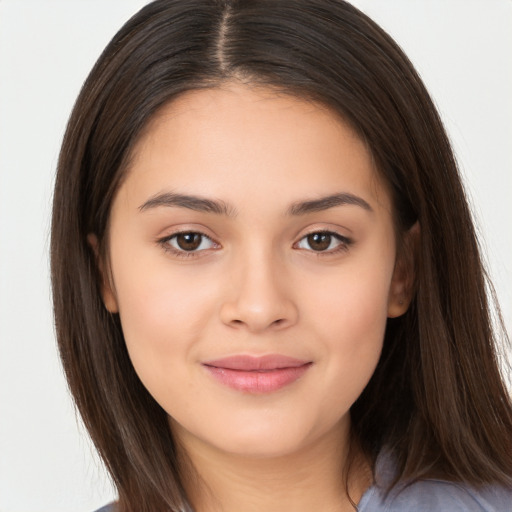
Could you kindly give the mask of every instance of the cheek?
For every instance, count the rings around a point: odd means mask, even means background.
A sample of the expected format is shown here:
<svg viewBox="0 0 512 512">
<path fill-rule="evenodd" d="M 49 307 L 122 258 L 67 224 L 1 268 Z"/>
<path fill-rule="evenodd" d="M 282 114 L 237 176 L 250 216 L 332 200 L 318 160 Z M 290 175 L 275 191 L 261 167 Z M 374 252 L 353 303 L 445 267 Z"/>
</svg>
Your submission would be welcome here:
<svg viewBox="0 0 512 512">
<path fill-rule="evenodd" d="M 213 315 L 216 307 L 215 294 L 212 283 L 201 283 L 200 287 L 186 271 L 170 273 L 166 268 L 160 268 L 156 265 L 144 265 L 143 268 L 131 267 L 129 272 L 123 272 L 122 268 L 117 269 L 116 283 L 120 283 L 116 288 L 121 322 L 128 351 L 136 371 L 143 382 L 151 392 L 168 381 L 170 375 L 176 375 L 183 371 L 184 363 L 193 361 L 196 346 Z"/>
<path fill-rule="evenodd" d="M 387 318 L 388 300 L 392 271 L 388 268 L 378 268 L 378 262 L 373 267 L 369 265 L 362 268 L 354 267 L 343 268 L 337 273 L 330 274 L 320 283 L 313 287 L 306 283 L 304 287 L 314 291 L 304 295 L 308 297 L 308 309 L 311 315 L 322 319 L 321 326 L 325 327 L 326 336 L 330 333 L 336 339 L 358 340 L 363 345 L 365 341 L 364 333 L 383 334 Z"/>
<path fill-rule="evenodd" d="M 341 274 L 324 287 L 323 292 L 319 292 L 309 297 L 309 317 L 315 331 L 315 337 L 320 341 L 326 364 L 324 371 L 325 379 L 332 388 L 331 399 L 337 401 L 332 410 L 347 410 L 361 393 L 371 377 L 380 358 L 387 320 L 387 307 L 390 277 L 391 272 L 373 272 L 368 268 L 364 273 L 350 272 Z"/>
</svg>

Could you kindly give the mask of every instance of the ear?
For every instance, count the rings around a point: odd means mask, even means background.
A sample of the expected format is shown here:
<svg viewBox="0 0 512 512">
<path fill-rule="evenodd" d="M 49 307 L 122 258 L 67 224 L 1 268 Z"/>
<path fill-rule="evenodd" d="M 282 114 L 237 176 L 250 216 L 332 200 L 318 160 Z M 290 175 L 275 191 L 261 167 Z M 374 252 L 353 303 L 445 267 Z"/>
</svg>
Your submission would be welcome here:
<svg viewBox="0 0 512 512">
<path fill-rule="evenodd" d="M 400 252 L 397 256 L 389 292 L 388 301 L 388 318 L 394 318 L 403 315 L 408 309 L 413 297 L 415 289 L 417 255 L 420 237 L 420 226 L 417 221 L 405 234 L 401 246 Z"/>
<path fill-rule="evenodd" d="M 117 313 L 119 311 L 114 287 L 112 277 L 107 264 L 107 269 L 99 250 L 99 244 L 96 235 L 91 233 L 87 236 L 87 240 L 94 253 L 97 266 L 101 281 L 101 293 L 103 302 L 106 309 L 111 313 Z"/>
</svg>

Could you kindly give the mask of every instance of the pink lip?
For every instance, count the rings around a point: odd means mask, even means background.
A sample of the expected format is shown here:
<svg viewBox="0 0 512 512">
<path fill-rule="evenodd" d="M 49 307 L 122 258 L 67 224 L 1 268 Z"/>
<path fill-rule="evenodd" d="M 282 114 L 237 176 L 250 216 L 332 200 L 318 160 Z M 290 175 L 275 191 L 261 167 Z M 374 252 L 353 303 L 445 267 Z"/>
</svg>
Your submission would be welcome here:
<svg viewBox="0 0 512 512">
<path fill-rule="evenodd" d="M 208 372 L 221 383 L 236 390 L 258 394 L 276 391 L 298 380 L 312 364 L 312 362 L 275 354 L 257 357 L 244 355 L 238 355 L 205 362 L 202 364 Z"/>
</svg>

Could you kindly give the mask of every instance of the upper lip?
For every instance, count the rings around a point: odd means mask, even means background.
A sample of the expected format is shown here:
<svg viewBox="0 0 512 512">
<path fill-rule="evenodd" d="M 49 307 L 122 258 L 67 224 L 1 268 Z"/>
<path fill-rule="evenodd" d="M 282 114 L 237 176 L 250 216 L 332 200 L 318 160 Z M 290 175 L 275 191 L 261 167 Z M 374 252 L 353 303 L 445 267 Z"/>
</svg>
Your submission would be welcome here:
<svg viewBox="0 0 512 512">
<path fill-rule="evenodd" d="M 204 365 L 214 367 L 234 370 L 247 371 L 270 370 L 299 367 L 311 362 L 279 354 L 270 354 L 261 356 L 243 355 L 235 355 L 214 360 L 210 360 L 203 362 Z"/>
</svg>

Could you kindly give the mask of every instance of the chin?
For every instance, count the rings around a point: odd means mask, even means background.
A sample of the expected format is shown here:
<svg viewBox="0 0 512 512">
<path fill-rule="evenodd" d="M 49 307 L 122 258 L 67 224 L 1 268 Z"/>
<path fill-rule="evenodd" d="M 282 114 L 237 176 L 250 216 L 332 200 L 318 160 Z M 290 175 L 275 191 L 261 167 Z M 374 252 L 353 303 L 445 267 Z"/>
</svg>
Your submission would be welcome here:
<svg viewBox="0 0 512 512">
<path fill-rule="evenodd" d="M 210 446 L 213 450 L 233 456 L 251 459 L 273 459 L 290 456 L 314 449 L 334 441 L 334 446 L 338 445 L 340 440 L 347 434 L 349 422 L 342 420 L 320 424 L 301 423 L 296 421 L 292 423 L 288 422 L 269 421 L 265 422 L 260 420 L 249 423 L 242 424 L 231 423 L 228 428 L 211 428 L 202 436 L 200 432 L 196 433 L 195 437 Z"/>
<path fill-rule="evenodd" d="M 285 439 L 267 436 L 255 438 L 250 437 L 231 439 L 230 442 L 218 447 L 221 450 L 234 456 L 242 457 L 250 459 L 273 459 L 288 456 L 302 450 L 307 443 L 305 440 Z"/>
</svg>

